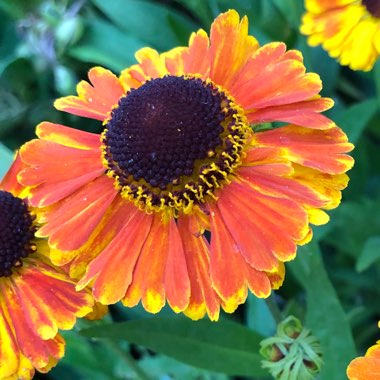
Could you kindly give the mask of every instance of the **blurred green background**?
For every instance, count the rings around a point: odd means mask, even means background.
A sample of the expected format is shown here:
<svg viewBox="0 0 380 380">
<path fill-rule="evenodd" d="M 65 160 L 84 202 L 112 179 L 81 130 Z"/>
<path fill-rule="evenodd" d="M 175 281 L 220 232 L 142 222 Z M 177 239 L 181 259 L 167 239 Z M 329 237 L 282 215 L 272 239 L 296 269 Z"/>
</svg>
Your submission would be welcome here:
<svg viewBox="0 0 380 380">
<path fill-rule="evenodd" d="M 35 125 L 45 120 L 93 131 L 100 131 L 100 123 L 55 111 L 52 105 L 55 98 L 75 93 L 75 84 L 85 78 L 89 67 L 101 65 L 117 73 L 135 62 L 134 53 L 139 47 L 150 46 L 161 52 L 179 45 L 186 45 L 191 32 L 201 27 L 208 32 L 212 21 L 218 14 L 233 7 L 242 15 L 248 14 L 251 32 L 262 44 L 272 41 L 285 41 L 288 46 L 302 51 L 307 69 L 318 73 L 325 84 L 321 95 L 333 98 L 337 105 L 327 113 L 345 132 L 356 146 L 354 153 L 356 164 L 350 175 L 351 181 L 340 207 L 332 212 L 330 224 L 315 229 L 315 237 L 312 243 L 300 249 L 296 260 L 287 265 L 287 275 L 284 285 L 272 298 L 279 306 L 284 317 L 290 314 L 296 315 L 321 341 L 325 363 L 319 380 L 341 380 L 346 378 L 345 369 L 352 358 L 362 353 L 379 338 L 377 322 L 380 318 L 379 286 L 380 256 L 380 64 L 370 73 L 355 72 L 340 66 L 320 48 L 309 48 L 298 30 L 303 9 L 302 0 L 150 0 L 62 0 L 0 0 L 0 178 L 9 166 L 15 149 L 34 136 Z M 153 319 L 142 308 L 126 309 L 117 305 L 111 307 L 111 313 L 104 321 L 92 323 L 81 320 L 74 331 L 64 333 L 67 343 L 66 357 L 47 375 L 36 374 L 36 379 L 91 379 L 98 380 L 121 379 L 260 379 L 269 378 L 260 367 L 259 340 L 273 334 L 276 326 L 265 301 L 251 297 L 232 315 L 223 315 L 218 325 L 205 320 L 195 323 L 166 309 Z M 98 340 L 84 337 L 78 330 L 97 325 L 88 335 L 102 334 L 109 338 Z M 102 327 L 115 322 L 127 322 L 116 329 Z M 113 340 L 122 336 L 123 341 Z"/>
</svg>

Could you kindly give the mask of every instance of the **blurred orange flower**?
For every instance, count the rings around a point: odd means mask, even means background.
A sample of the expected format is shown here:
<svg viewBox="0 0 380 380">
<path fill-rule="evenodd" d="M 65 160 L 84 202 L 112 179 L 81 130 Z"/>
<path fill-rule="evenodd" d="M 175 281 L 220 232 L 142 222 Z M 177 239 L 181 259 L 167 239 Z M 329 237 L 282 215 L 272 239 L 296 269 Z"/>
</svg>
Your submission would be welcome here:
<svg viewBox="0 0 380 380">
<path fill-rule="evenodd" d="M 55 102 L 56 108 L 77 115 L 100 120 L 105 127 L 101 136 L 46 122 L 37 127 L 38 138 L 21 147 L 21 157 L 27 167 L 19 173 L 19 181 L 30 188 L 30 204 L 43 208 L 41 222 L 46 223 L 38 232 L 39 237 L 49 237 L 52 261 L 59 265 L 69 264 L 71 276 L 79 279 L 78 290 L 90 285 L 97 300 L 104 304 L 111 304 L 121 300 L 127 306 L 133 307 L 141 300 L 146 310 L 155 314 L 168 302 L 175 312 L 182 312 L 196 320 L 207 313 L 212 320 L 218 319 L 220 307 L 231 313 L 245 300 L 249 288 L 257 297 L 268 297 L 272 289 L 281 286 L 284 275 L 284 262 L 295 258 L 297 245 L 308 242 L 312 235 L 309 224 L 326 224 L 329 216 L 321 209 L 332 209 L 340 203 L 341 191 L 349 182 L 345 172 L 353 166 L 353 159 L 345 154 L 353 148 L 343 131 L 321 113 L 333 106 L 333 100 L 319 97 L 322 85 L 318 75 L 306 72 L 300 51 L 286 51 L 284 43 L 271 43 L 260 47 L 256 39 L 248 34 L 248 20 L 232 10 L 217 17 L 211 27 L 210 37 L 202 30 L 192 34 L 188 47 L 178 47 L 162 54 L 145 47 L 136 53 L 138 63 L 124 70 L 119 77 L 100 67 L 91 68 L 89 75 L 90 83 L 82 80 L 77 87 L 78 96 L 63 97 Z M 261 128 L 257 124 L 280 122 L 275 128 Z"/>
<path fill-rule="evenodd" d="M 377 344 L 369 348 L 366 353 L 364 357 L 359 357 L 351 361 L 351 362 L 347 369 L 347 375 L 350 380 L 376 380 L 380 379 L 380 341 L 378 341 Z"/>
<path fill-rule="evenodd" d="M 64 354 L 65 343 L 57 329 L 72 329 L 77 317 L 82 317 L 92 311 L 93 300 L 90 294 L 84 291 L 76 292 L 74 283 L 62 269 L 54 267 L 48 257 L 49 249 L 47 242 L 34 236 L 36 228 L 34 212 L 23 199 L 22 190 L 16 179 L 16 174 L 22 166 L 21 161 L 18 157 L 0 184 L 0 343 L 0 378 L 8 380 L 26 380 L 32 378 L 36 369 L 40 372 L 48 372 Z"/>
<path fill-rule="evenodd" d="M 305 0 L 305 6 L 307 11 L 303 17 L 302 21 L 301 32 L 309 37 L 307 42 L 312 46 L 321 45 L 333 58 L 337 58 L 341 65 L 347 65 L 354 70 L 362 70 L 366 71 L 371 70 L 376 60 L 380 53 L 380 2 L 376 0 Z"/>
</svg>

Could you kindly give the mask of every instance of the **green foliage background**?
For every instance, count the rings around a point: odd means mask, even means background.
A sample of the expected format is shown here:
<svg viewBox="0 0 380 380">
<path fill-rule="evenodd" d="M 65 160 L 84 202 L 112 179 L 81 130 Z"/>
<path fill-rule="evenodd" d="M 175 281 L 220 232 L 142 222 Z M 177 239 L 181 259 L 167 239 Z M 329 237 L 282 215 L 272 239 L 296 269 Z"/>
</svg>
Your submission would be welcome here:
<svg viewBox="0 0 380 380">
<path fill-rule="evenodd" d="M 285 41 L 288 46 L 302 51 L 307 69 L 318 73 L 324 82 L 323 96 L 333 97 L 337 105 L 327 113 L 347 134 L 356 147 L 353 154 L 357 162 L 350 174 L 351 181 L 340 207 L 330 213 L 332 222 L 316 229 L 313 243 L 299 249 L 297 259 L 287 265 L 287 275 L 284 286 L 272 297 L 280 306 L 283 317 L 293 313 L 320 339 L 324 353 L 324 366 L 319 378 L 323 380 L 345 380 L 345 369 L 352 358 L 362 353 L 379 338 L 377 322 L 380 318 L 379 288 L 380 254 L 380 63 L 369 73 L 355 72 L 340 66 L 321 49 L 308 47 L 305 39 L 298 31 L 303 8 L 301 0 L 90 0 L 86 1 L 32 0 L 0 0 L 0 178 L 11 164 L 14 149 L 34 136 L 34 129 L 39 122 L 47 120 L 91 131 L 99 131 L 99 123 L 58 112 L 51 106 L 55 98 L 74 93 L 76 82 L 85 78 L 89 67 L 102 64 L 116 73 L 135 62 L 134 53 L 139 47 L 148 46 L 164 51 L 179 45 L 185 45 L 191 32 L 201 27 L 208 31 L 212 20 L 221 12 L 233 7 L 250 18 L 250 31 L 262 44 L 272 41 Z M 218 324 L 207 321 L 193 322 L 166 309 L 157 316 L 148 315 L 142 308 L 126 309 L 116 305 L 105 320 L 92 323 L 81 321 L 74 331 L 64 333 L 67 343 L 66 357 L 47 375 L 35 375 L 41 379 L 89 379 L 100 380 L 123 379 L 268 379 L 268 374 L 260 367 L 259 340 L 274 333 L 276 325 L 265 301 L 251 297 L 232 315 L 223 315 Z"/>
</svg>

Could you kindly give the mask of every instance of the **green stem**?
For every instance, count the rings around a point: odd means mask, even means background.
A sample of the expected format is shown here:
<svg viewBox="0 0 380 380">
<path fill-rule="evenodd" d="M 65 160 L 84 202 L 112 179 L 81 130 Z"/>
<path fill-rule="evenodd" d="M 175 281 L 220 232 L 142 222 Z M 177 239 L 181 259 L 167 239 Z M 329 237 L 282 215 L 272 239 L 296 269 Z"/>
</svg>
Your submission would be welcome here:
<svg viewBox="0 0 380 380">
<path fill-rule="evenodd" d="M 141 368 L 135 360 L 130 354 L 130 353 L 123 350 L 113 341 L 109 341 L 108 344 L 112 349 L 114 351 L 117 353 L 136 374 L 140 380 L 152 380 L 148 374 Z"/>
<path fill-rule="evenodd" d="M 277 324 L 279 324 L 281 321 L 282 323 L 283 318 L 282 314 L 275 300 L 274 295 L 269 296 L 271 297 L 265 299 L 267 305 L 276 323 Z"/>
</svg>

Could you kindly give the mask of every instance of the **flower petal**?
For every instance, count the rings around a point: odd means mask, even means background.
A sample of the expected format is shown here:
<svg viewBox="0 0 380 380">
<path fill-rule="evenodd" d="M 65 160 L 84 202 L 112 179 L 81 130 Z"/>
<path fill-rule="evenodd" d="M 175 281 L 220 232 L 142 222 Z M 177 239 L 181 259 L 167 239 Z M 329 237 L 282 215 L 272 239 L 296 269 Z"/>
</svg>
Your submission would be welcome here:
<svg viewBox="0 0 380 380">
<path fill-rule="evenodd" d="M 321 98 L 312 100 L 292 103 L 292 104 L 277 106 L 262 108 L 248 113 L 248 120 L 252 123 L 260 123 L 280 121 L 315 129 L 326 129 L 334 127 L 335 123 L 325 116 L 320 114 L 319 112 L 325 111 L 333 106 L 333 100 L 326 98 Z"/>
<path fill-rule="evenodd" d="M 220 308 L 220 300 L 213 288 L 210 276 L 210 257 L 209 246 L 206 240 L 203 236 L 195 237 L 190 230 L 190 225 L 195 223 L 190 221 L 194 216 L 184 216 L 178 219 L 178 226 L 183 244 L 190 281 L 191 288 L 189 305 L 183 313 L 193 320 L 197 320 L 203 317 L 207 313 L 211 320 L 218 321 Z"/>
<path fill-rule="evenodd" d="M 155 214 L 152 219 L 152 225 L 149 233 L 145 241 L 133 272 L 133 278 L 131 283 L 123 300 L 123 304 L 131 307 L 134 306 L 141 300 L 143 305 L 146 310 L 152 313 L 156 313 L 160 311 L 165 304 L 165 292 L 164 283 L 165 267 L 168 253 L 172 248 L 170 247 L 171 243 L 169 239 L 169 224 L 164 224 L 161 220 L 161 214 Z"/>
<path fill-rule="evenodd" d="M 164 281 L 165 291 L 168 302 L 172 309 L 177 313 L 187 308 L 189 304 L 190 294 L 190 283 L 187 265 L 183 246 L 180 233 L 174 219 L 172 218 L 169 223 L 169 246 L 166 263 Z"/>
<path fill-rule="evenodd" d="M 195 74 L 199 74 L 205 79 L 209 75 L 210 67 L 210 44 L 208 36 L 206 32 L 200 29 L 198 32 L 192 34 L 190 38 L 189 44 L 189 48 L 183 53 L 183 59 L 184 73 Z"/>
<path fill-rule="evenodd" d="M 59 110 L 74 114 L 75 115 L 99 120 L 103 121 L 107 118 L 109 113 L 115 105 L 117 105 L 119 100 L 124 94 L 124 90 L 118 78 L 112 73 L 110 71 L 100 67 L 95 67 L 90 70 L 88 74 L 91 84 L 85 81 L 82 81 L 78 84 L 77 89 L 78 96 L 69 96 L 61 98 L 55 101 L 54 106 Z"/>
<path fill-rule="evenodd" d="M 272 130 L 255 134 L 256 142 L 262 146 L 281 147 L 286 153 L 290 160 L 296 163 L 316 169 L 331 174 L 337 174 L 345 172 L 353 166 L 353 159 L 345 154 L 353 149 L 353 145 L 348 142 L 347 137 L 342 130 L 336 127 L 325 130 L 316 130 L 291 125 Z"/>
<path fill-rule="evenodd" d="M 48 222 L 35 235 L 41 237 L 49 236 L 49 243 L 53 248 L 65 251 L 77 250 L 85 244 L 99 224 L 117 193 L 113 185 L 113 181 L 105 176 L 101 176 L 84 186 L 69 196 L 60 204 L 50 209 L 45 217 Z"/>
<path fill-rule="evenodd" d="M 301 239 L 308 233 L 308 220 L 306 211 L 292 200 L 268 196 L 256 191 L 248 186 L 236 183 L 232 183 L 221 191 L 217 203 L 226 226 L 234 239 L 246 261 L 255 269 L 270 272 L 277 270 L 278 266 L 278 260 L 285 261 L 293 259 L 296 253 L 296 241 Z"/>
<path fill-rule="evenodd" d="M 82 289 L 93 281 L 92 289 L 95 299 L 103 304 L 112 304 L 117 302 L 125 296 L 128 287 L 132 280 L 132 272 L 145 240 L 150 230 L 152 217 L 140 211 L 136 209 L 129 214 L 129 219 L 125 220 L 123 228 L 114 238 L 111 242 L 89 265 L 86 274 L 78 283 L 77 289 Z"/>
<path fill-rule="evenodd" d="M 57 270 L 46 263 L 43 257 L 39 256 L 30 258 L 25 262 L 26 270 L 21 270 L 18 276 L 14 278 L 14 294 L 24 313 L 24 320 L 34 332 L 44 340 L 51 339 L 55 337 L 59 329 L 67 330 L 72 328 L 76 321 L 76 317 L 81 317 L 92 311 L 93 300 L 91 296 L 85 292 L 76 292 L 73 282 L 69 280 L 67 276 Z"/>
<path fill-rule="evenodd" d="M 210 34 L 210 47 L 211 59 L 210 78 L 218 84 L 228 89 L 236 74 L 246 63 L 248 59 L 257 49 L 259 45 L 256 39 L 248 34 L 248 20 L 246 16 L 240 20 L 239 15 L 235 10 L 231 10 L 222 14 L 216 18 L 211 27 Z"/>
<path fill-rule="evenodd" d="M 138 62 L 140 67 L 144 73 L 147 79 L 156 78 L 162 77 L 168 73 L 164 60 L 159 54 L 156 50 L 149 48 L 142 48 L 135 53 L 135 56 Z"/>
<path fill-rule="evenodd" d="M 246 265 L 235 242 L 223 220 L 221 213 L 216 205 L 210 205 L 211 235 L 211 244 L 210 271 L 212 283 L 215 290 L 223 301 L 223 307 L 226 312 L 232 313 L 241 303 L 245 302 L 247 296 L 246 273 Z"/>
<path fill-rule="evenodd" d="M 30 191 L 30 201 L 33 206 L 42 207 L 53 203 L 64 198 L 72 193 L 88 182 L 98 177 L 105 172 L 101 161 L 100 140 L 95 141 L 95 135 L 89 134 L 85 132 L 73 132 L 72 128 L 62 129 L 60 126 L 44 123 L 37 131 L 48 138 L 47 140 L 39 139 L 32 140 L 21 147 L 20 154 L 22 161 L 28 166 L 19 173 L 18 179 L 23 185 L 33 187 Z M 68 146 L 63 145 L 51 140 L 56 139 L 60 139 L 61 134 L 65 136 L 66 132 L 69 136 L 61 138 Z M 83 146 L 78 149 L 72 146 Z M 93 146 L 100 147 L 95 150 Z"/>
<path fill-rule="evenodd" d="M 43 140 L 55 142 L 61 145 L 74 148 L 86 150 L 93 150 L 100 149 L 100 138 L 99 134 L 90 133 L 72 128 L 63 125 L 47 122 L 41 122 L 36 128 L 36 134 L 39 138 Z"/>
<path fill-rule="evenodd" d="M 12 329 L 6 316 L 8 315 L 3 293 L 3 291 L 0 295 L 0 342 L 1 340 L 0 349 L 0 378 L 6 378 L 18 372 L 19 365 L 20 361 L 20 356 L 18 347 Z M 29 373 L 32 373 L 32 370 L 30 369 Z"/>
<path fill-rule="evenodd" d="M 347 369 L 347 375 L 350 380 L 378 380 L 380 377 L 380 344 L 379 343 L 369 348 L 367 352 L 364 357 L 359 357 L 351 361 Z"/>
<path fill-rule="evenodd" d="M 166 297 L 175 312 L 183 311 L 189 305 L 190 290 L 190 286 L 181 239 L 173 218 L 166 223 L 162 222 L 160 213 L 153 217 L 153 221 L 150 232 L 146 239 L 133 273 L 133 279 L 124 299 L 122 300 L 125 305 L 129 306 L 133 306 L 141 300 L 143 305 L 146 310 L 152 313 L 157 313 L 165 304 Z"/>
</svg>

